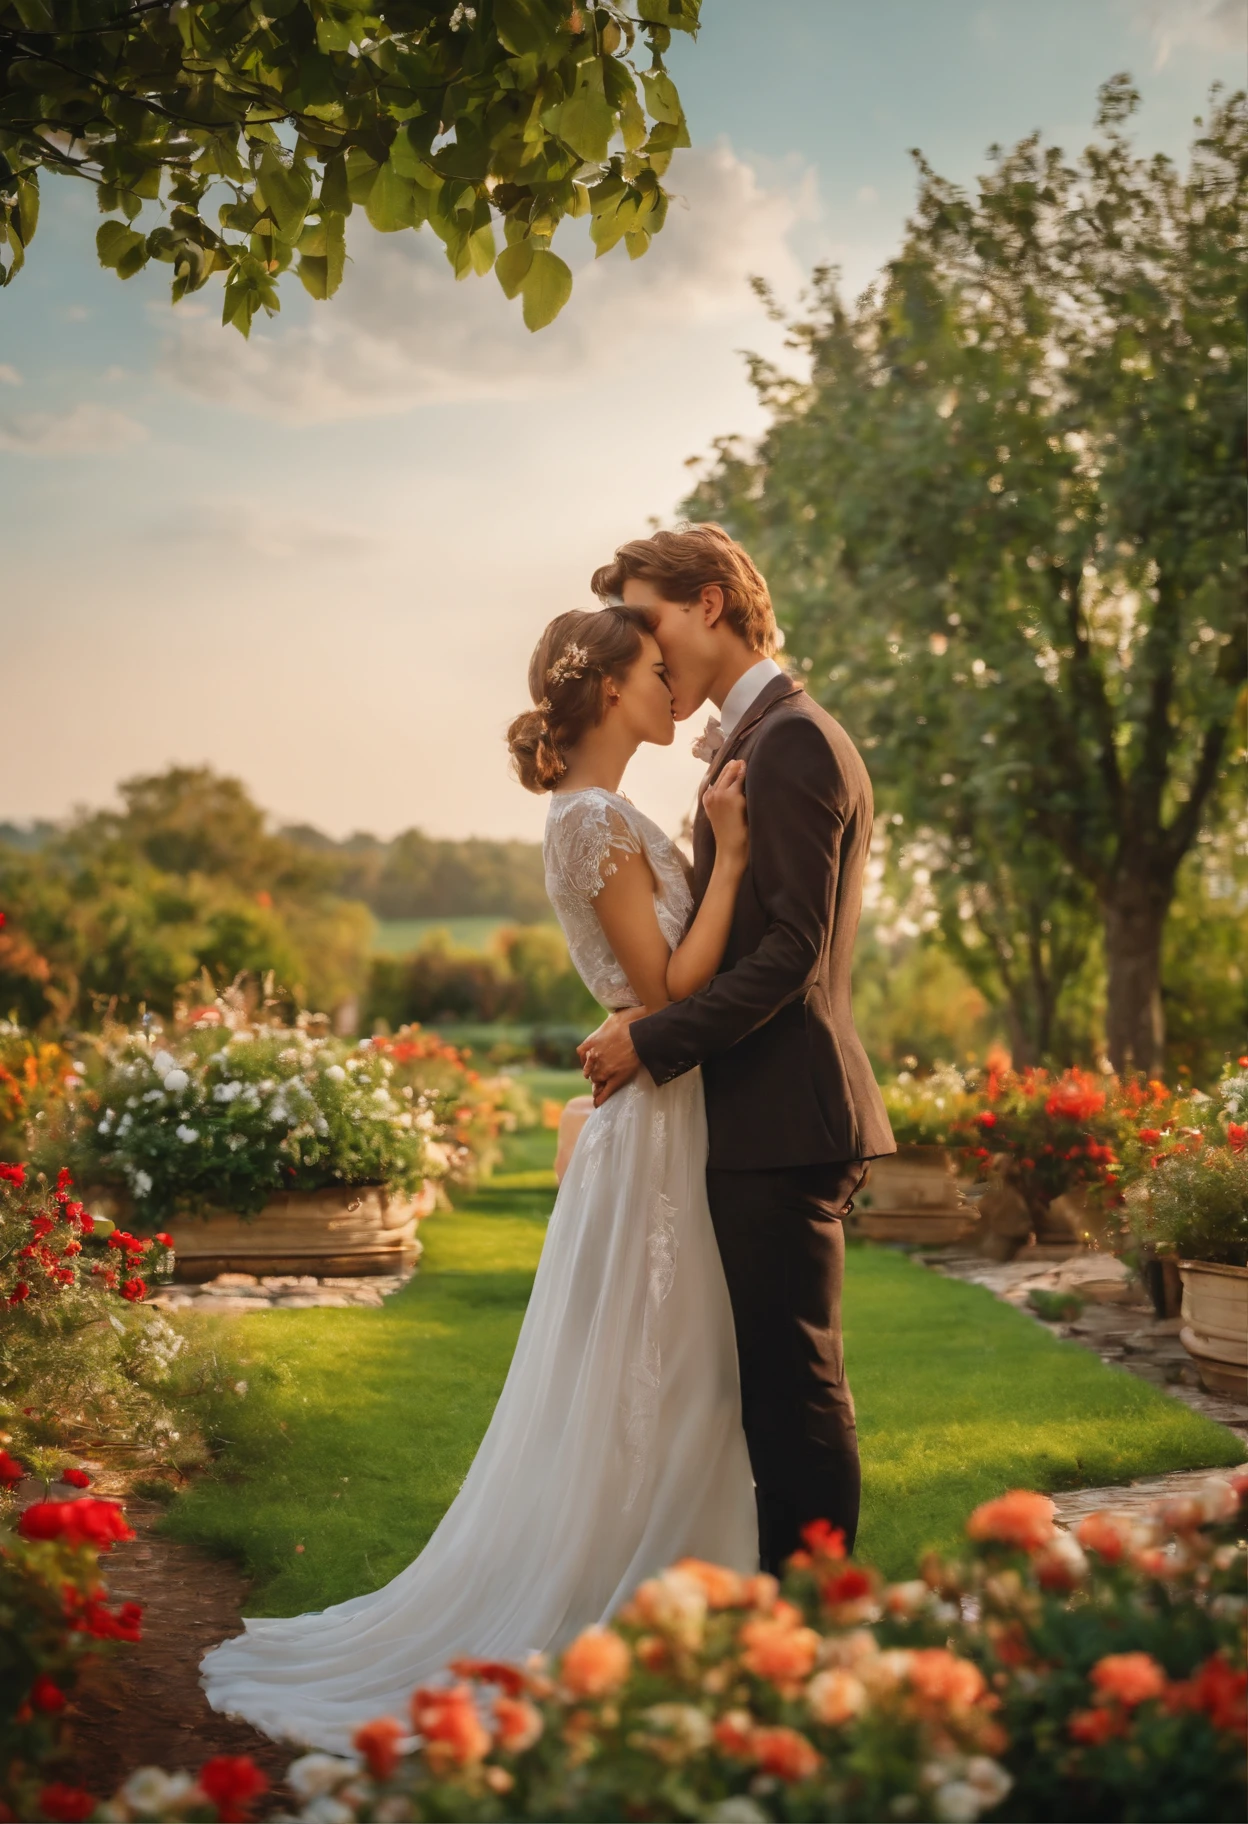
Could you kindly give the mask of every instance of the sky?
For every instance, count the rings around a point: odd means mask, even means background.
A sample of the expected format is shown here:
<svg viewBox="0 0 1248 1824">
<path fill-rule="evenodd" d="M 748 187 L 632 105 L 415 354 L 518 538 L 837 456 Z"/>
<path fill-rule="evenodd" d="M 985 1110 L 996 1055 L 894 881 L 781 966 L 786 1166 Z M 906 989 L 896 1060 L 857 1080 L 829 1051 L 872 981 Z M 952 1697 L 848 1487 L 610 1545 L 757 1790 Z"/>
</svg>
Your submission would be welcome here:
<svg viewBox="0 0 1248 1824">
<path fill-rule="evenodd" d="M 720 436 L 761 430 L 741 351 L 781 356 L 781 331 L 764 316 L 747 283 L 759 273 L 790 303 L 816 263 L 834 262 L 855 294 L 896 250 L 915 191 L 910 147 L 962 184 L 987 167 L 986 149 L 1037 129 L 1069 150 L 1087 143 L 1099 83 L 1125 68 L 1143 91 L 1140 144 L 1182 158 L 1212 81 L 1243 85 L 1247 0 L 709 0 L 701 34 L 671 56 L 694 140 L 669 174 L 678 202 L 648 256 L 630 265 L 622 248 L 596 264 L 568 229 L 555 244 L 577 271 L 573 299 L 552 328 L 531 337 L 491 276 L 456 284 L 432 235 L 351 233 L 349 274 L 335 300 L 316 305 L 288 275 L 280 318 L 260 321 L 249 343 L 219 323 L 219 290 L 170 307 L 167 268 L 156 264 L 124 285 L 95 265 L 95 198 L 73 180 L 49 180 L 27 267 L 0 296 L 0 690 L 6 733 L 0 820 L 25 820 L 111 802 L 118 780 L 173 764 L 207 764 L 242 778 L 277 822 L 310 821 L 329 831 L 539 837 L 545 808 L 509 777 L 502 731 L 526 701 L 527 658 L 545 621 L 572 606 L 593 606 L 587 579 L 619 542 L 675 520 L 696 459 Z M 678 730 L 676 748 L 639 754 L 624 789 L 670 829 L 680 824 L 702 769 L 687 750 L 701 719 Z"/>
</svg>

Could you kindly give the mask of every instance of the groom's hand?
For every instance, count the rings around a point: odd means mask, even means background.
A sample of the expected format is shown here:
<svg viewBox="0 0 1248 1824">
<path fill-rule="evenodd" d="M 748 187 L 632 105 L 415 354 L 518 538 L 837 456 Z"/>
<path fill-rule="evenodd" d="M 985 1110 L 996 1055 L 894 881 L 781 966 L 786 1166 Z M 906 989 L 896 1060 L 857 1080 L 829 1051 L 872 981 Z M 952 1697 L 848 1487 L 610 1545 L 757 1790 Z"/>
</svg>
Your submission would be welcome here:
<svg viewBox="0 0 1248 1824">
<path fill-rule="evenodd" d="M 594 1107 L 600 1106 L 635 1076 L 641 1067 L 630 1032 L 631 1022 L 644 1016 L 645 1009 L 637 1008 L 614 1013 L 577 1048 L 584 1075 L 594 1084 Z"/>
</svg>

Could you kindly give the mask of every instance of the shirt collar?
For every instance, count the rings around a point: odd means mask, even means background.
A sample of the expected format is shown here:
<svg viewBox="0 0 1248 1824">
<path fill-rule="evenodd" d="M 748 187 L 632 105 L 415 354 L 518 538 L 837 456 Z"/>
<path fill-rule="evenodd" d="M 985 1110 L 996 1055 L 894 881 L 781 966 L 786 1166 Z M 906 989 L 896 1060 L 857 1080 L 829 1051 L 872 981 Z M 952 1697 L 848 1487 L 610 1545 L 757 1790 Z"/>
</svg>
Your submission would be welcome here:
<svg viewBox="0 0 1248 1824">
<path fill-rule="evenodd" d="M 729 738 L 763 690 L 773 679 L 783 675 L 781 667 L 771 658 L 763 658 L 743 674 L 729 690 L 722 705 L 719 719 L 724 739 Z"/>
</svg>

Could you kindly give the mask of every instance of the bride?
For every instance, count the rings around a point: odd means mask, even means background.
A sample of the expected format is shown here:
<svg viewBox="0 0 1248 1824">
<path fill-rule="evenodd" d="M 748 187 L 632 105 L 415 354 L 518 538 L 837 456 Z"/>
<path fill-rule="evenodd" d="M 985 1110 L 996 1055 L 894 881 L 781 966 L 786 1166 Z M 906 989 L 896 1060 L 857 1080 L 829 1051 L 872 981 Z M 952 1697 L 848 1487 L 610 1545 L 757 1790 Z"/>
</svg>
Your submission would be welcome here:
<svg viewBox="0 0 1248 1824">
<path fill-rule="evenodd" d="M 363 1720 L 404 1709 L 412 1690 L 460 1654 L 510 1659 L 560 1647 L 588 1625 L 605 1621 L 642 1580 L 684 1556 L 705 1557 L 749 1573 L 758 1567 L 754 1492 L 742 1425 L 732 1314 L 705 1194 L 707 1138 L 700 1072 L 692 1070 L 659 1089 L 644 1073 L 588 1117 L 556 1201 L 515 1355 L 492 1420 L 458 1495 L 420 1556 L 382 1589 L 294 1619 L 255 1619 L 204 1658 L 201 1675 L 210 1704 L 281 1739 L 342 1752 Z M 627 762 L 642 742 L 670 744 L 675 736 L 670 693 L 660 647 L 634 612 L 610 608 L 559 615 L 544 632 L 529 667 L 534 709 L 514 720 L 507 737 L 522 784 L 551 795 L 544 844 L 547 887 L 579 974 L 603 1006 L 658 1008 L 708 983 L 721 961 L 748 852 L 742 763 L 730 761 L 703 798 L 716 838 L 715 872 L 695 918 L 683 859 L 665 835 L 617 790 Z"/>
</svg>

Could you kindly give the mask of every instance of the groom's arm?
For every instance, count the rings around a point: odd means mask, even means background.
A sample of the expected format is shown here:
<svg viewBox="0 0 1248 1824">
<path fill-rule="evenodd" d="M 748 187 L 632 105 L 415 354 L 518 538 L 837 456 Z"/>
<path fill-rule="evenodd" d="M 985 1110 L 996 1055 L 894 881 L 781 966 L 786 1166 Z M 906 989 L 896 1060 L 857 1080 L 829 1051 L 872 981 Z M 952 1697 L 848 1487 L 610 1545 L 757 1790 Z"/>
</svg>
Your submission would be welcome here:
<svg viewBox="0 0 1248 1824">
<path fill-rule="evenodd" d="M 695 994 L 632 1023 L 628 1031 L 637 1054 L 656 1083 L 663 1084 L 740 1041 L 809 989 L 815 979 L 826 940 L 829 911 L 835 900 L 841 841 L 848 805 L 846 783 L 833 750 L 819 727 L 804 716 L 784 716 L 762 735 L 749 759 L 746 773 L 751 852 L 749 879 L 766 915 L 766 929 L 758 947 Z"/>
</svg>

